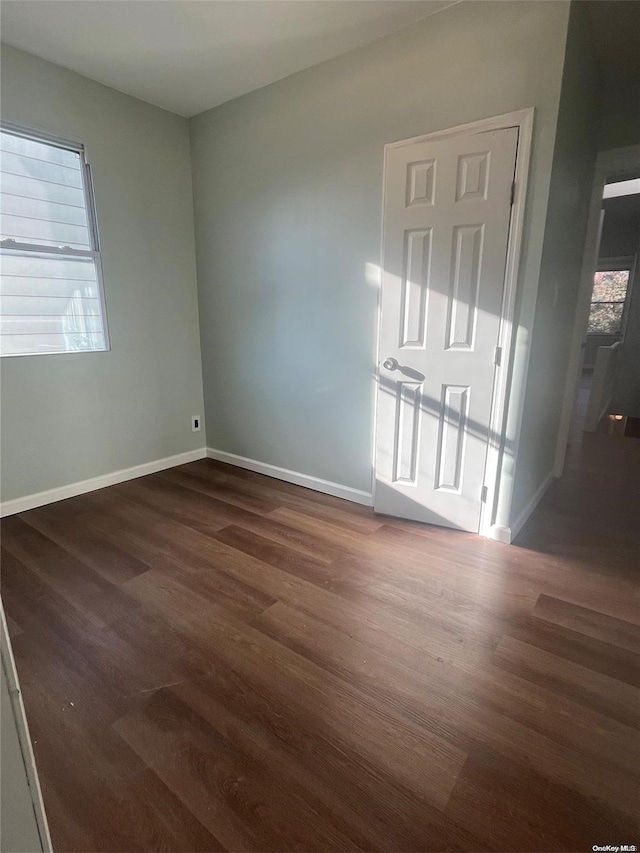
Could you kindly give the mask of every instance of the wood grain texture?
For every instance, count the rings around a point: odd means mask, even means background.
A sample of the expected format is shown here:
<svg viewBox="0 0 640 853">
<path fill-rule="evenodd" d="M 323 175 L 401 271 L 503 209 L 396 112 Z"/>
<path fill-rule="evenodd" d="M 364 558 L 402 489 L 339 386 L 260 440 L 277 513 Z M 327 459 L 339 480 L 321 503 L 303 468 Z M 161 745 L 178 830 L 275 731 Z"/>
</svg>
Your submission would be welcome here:
<svg viewBox="0 0 640 853">
<path fill-rule="evenodd" d="M 636 495 L 639 440 L 626 439 L 595 454 L 590 446 L 550 491 L 513 548 L 466 534 L 376 516 L 370 509 L 206 459 L 6 519 L 2 522 L 3 594 L 56 851 L 417 851 L 584 851 L 596 844 L 638 844 L 640 651 L 637 579 L 640 529 L 626 502 Z M 626 487 L 607 479 L 612 456 L 624 458 Z"/>
</svg>

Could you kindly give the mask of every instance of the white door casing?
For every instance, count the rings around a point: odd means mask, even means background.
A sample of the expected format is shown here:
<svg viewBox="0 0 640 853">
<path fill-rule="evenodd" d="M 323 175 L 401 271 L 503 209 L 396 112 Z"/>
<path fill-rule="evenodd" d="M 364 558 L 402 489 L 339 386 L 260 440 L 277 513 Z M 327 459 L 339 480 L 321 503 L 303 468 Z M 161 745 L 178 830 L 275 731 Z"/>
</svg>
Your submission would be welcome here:
<svg viewBox="0 0 640 853">
<path fill-rule="evenodd" d="M 374 507 L 377 512 L 478 532 L 491 416 L 497 348 L 502 309 L 518 135 L 517 126 L 482 132 L 467 131 L 441 139 L 412 142 L 387 148 L 385 172 L 381 305 L 377 409 Z"/>
<path fill-rule="evenodd" d="M 1 730 L 2 756 L 0 780 L 0 810 L 2 817 L 0 832 L 0 850 L 15 853 L 51 853 L 52 847 L 29 731 L 4 610 L 0 601 L 0 608 Z"/>
</svg>

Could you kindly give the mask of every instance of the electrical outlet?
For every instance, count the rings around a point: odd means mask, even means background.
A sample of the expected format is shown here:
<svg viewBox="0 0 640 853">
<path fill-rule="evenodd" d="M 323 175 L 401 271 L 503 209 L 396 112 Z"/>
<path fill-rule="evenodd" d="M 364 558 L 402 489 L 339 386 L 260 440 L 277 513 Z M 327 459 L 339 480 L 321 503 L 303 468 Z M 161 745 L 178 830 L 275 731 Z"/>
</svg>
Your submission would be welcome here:
<svg viewBox="0 0 640 853">
<path fill-rule="evenodd" d="M 201 430 L 201 419 L 199 415 L 195 415 L 197 416 L 192 416 L 191 420 L 192 424 L 192 432 L 196 432 Z"/>
</svg>

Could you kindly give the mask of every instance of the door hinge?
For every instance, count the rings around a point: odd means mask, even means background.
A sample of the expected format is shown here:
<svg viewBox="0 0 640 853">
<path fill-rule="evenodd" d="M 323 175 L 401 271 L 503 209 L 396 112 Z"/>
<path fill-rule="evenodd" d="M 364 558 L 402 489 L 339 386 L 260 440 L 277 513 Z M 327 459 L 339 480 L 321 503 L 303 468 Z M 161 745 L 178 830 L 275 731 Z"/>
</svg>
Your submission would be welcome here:
<svg viewBox="0 0 640 853">
<path fill-rule="evenodd" d="M 481 489 L 481 502 L 486 503 L 487 499 L 488 491 L 488 487 L 484 484 Z"/>
<path fill-rule="evenodd" d="M 502 347 L 500 346 L 496 346 L 494 359 L 494 363 L 497 367 L 501 365 L 502 353 Z"/>
<path fill-rule="evenodd" d="M 511 187 L 510 201 L 510 205 L 513 206 L 515 198 L 516 187 L 516 183 L 517 182 L 513 181 Z"/>
</svg>

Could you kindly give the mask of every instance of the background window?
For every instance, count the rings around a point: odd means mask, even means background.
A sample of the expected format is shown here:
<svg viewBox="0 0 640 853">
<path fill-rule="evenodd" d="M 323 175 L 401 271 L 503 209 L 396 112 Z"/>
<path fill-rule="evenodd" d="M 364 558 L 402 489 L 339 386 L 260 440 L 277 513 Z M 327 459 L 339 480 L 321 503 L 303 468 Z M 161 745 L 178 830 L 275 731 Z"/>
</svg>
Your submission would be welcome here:
<svg viewBox="0 0 640 853">
<path fill-rule="evenodd" d="M 595 273 L 590 310 L 588 328 L 588 333 L 592 334 L 615 335 L 621 335 L 625 303 L 630 274 L 630 268 L 617 270 L 599 271 Z"/>
<path fill-rule="evenodd" d="M 82 146 L 55 142 L 2 128 L 0 138 L 0 355 L 25 355 L 104 350 L 108 349 L 101 282 L 101 264 L 93 206 L 89 171 L 84 159 Z"/>
</svg>

